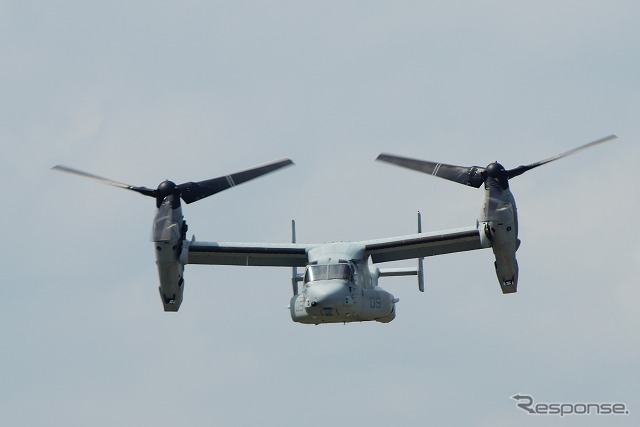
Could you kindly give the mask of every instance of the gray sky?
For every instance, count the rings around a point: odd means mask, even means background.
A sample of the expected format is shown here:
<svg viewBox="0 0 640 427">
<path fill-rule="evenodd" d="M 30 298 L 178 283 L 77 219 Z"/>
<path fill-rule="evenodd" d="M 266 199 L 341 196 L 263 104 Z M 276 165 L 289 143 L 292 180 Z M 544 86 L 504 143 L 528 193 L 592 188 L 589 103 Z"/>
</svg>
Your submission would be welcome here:
<svg viewBox="0 0 640 427">
<path fill-rule="evenodd" d="M 640 411 L 638 247 L 637 238 L 640 83 L 640 7 L 637 1 L 435 2 L 398 1 L 232 2 L 198 1 L 20 1 L 0 1 L 0 160 L 4 187 L 3 308 L 0 312 L 0 412 L 5 425 L 262 425 L 405 425 L 556 425 L 559 418 L 526 415 L 509 396 L 526 393 L 540 402 L 625 402 L 632 414 L 613 418 L 566 416 L 562 425 L 637 425 Z M 380 284 L 401 299 L 393 323 L 308 326 L 292 323 L 286 308 L 290 297 L 289 269 L 188 266 L 184 302 L 178 314 L 162 312 L 149 233 L 155 205 L 145 197 L 48 170 L 61 163 L 136 185 L 153 187 L 166 178 L 181 182 L 211 178 L 286 156 L 297 162 L 293 167 L 184 208 L 190 230 L 201 240 L 288 242 L 292 217 L 297 220 L 299 242 L 370 239 L 414 232 L 416 211 L 422 211 L 426 230 L 473 226 L 481 204 L 482 192 L 373 161 L 381 151 L 463 165 L 484 165 L 497 159 L 510 168 L 542 159 L 615 132 L 620 140 L 534 170 L 511 183 L 520 212 L 519 293 L 502 296 L 493 270 L 491 250 L 426 259 L 427 292 L 419 294 L 414 278 L 387 278 Z"/>
</svg>

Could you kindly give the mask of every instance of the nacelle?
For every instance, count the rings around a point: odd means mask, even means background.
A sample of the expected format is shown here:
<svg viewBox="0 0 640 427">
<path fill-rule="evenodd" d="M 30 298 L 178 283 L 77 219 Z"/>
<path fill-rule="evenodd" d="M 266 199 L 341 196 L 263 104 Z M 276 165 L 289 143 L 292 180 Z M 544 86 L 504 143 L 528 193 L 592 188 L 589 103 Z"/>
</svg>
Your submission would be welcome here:
<svg viewBox="0 0 640 427">
<path fill-rule="evenodd" d="M 187 230 L 187 226 L 183 219 L 181 207 L 174 208 L 171 203 L 175 197 L 171 196 L 166 198 L 156 213 L 152 235 L 160 284 L 159 290 L 164 310 L 168 312 L 177 312 L 183 300 L 184 284 L 184 266 L 188 261 L 188 246 L 189 242 L 185 240 Z"/>
<path fill-rule="evenodd" d="M 184 272 L 184 264 L 180 262 L 178 250 L 182 249 L 177 245 L 170 242 L 154 242 L 156 253 L 156 262 L 158 270 L 160 286 L 159 290 L 165 312 L 177 312 L 183 300 L 184 282 L 183 274 Z"/>
<path fill-rule="evenodd" d="M 497 276 L 503 293 L 513 293 L 517 291 L 518 271 L 518 266 L 515 254 L 519 246 L 519 241 L 517 237 L 517 221 L 515 217 L 514 209 L 510 203 L 505 203 L 502 207 L 492 212 L 492 220 L 479 223 L 479 230 L 482 247 L 492 247 L 495 258 L 494 264 Z"/>
</svg>

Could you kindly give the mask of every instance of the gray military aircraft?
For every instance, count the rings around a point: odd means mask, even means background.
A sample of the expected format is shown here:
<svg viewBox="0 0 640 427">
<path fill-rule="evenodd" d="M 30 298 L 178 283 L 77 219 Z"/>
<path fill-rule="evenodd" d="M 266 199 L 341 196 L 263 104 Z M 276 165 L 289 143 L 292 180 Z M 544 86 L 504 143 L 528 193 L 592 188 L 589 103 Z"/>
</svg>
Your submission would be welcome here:
<svg viewBox="0 0 640 427">
<path fill-rule="evenodd" d="M 380 155 L 378 159 L 418 170 L 475 187 L 485 184 L 485 195 L 482 213 L 475 226 L 434 232 L 422 233 L 419 215 L 417 234 L 362 241 L 310 244 L 297 243 L 293 221 L 291 243 L 202 242 L 187 238 L 187 226 L 182 213 L 181 200 L 188 204 L 292 164 L 291 159 L 283 159 L 232 174 L 204 181 L 178 184 L 166 180 L 155 189 L 133 186 L 60 165 L 52 169 L 79 175 L 155 198 L 157 211 L 154 219 L 152 237 L 159 276 L 161 300 L 165 311 L 177 312 L 182 302 L 184 289 L 184 266 L 190 264 L 292 267 L 292 294 L 289 309 L 293 321 L 306 324 L 339 323 L 367 321 L 390 322 L 395 318 L 397 298 L 377 285 L 380 277 L 417 275 L 419 291 L 424 291 L 423 258 L 438 255 L 493 247 L 496 260 L 496 270 L 504 293 L 515 293 L 517 284 L 517 264 L 515 253 L 519 245 L 515 202 L 508 186 L 508 179 L 541 165 L 615 138 L 610 136 L 546 160 L 507 171 L 496 162 L 486 168 L 474 167 L 468 168 L 414 160 L 386 154 Z M 412 268 L 379 268 L 373 264 L 416 258 L 419 264 Z M 304 267 L 304 273 L 298 273 L 298 267 Z"/>
</svg>

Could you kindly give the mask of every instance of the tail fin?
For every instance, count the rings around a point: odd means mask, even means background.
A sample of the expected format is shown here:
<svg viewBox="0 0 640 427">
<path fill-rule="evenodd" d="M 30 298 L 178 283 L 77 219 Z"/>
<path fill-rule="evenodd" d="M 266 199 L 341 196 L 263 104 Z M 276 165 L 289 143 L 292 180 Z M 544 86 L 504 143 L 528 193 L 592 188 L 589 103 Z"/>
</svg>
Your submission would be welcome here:
<svg viewBox="0 0 640 427">
<path fill-rule="evenodd" d="M 416 275 L 418 278 L 418 286 L 420 292 L 424 292 L 424 272 L 423 263 L 424 257 L 418 257 L 418 268 L 380 268 L 376 269 L 378 277 L 403 276 Z M 421 215 L 418 211 L 418 233 L 422 233 Z"/>
<path fill-rule="evenodd" d="M 292 267 L 292 279 L 291 279 L 293 295 L 295 296 L 299 294 L 298 287 L 298 282 L 302 280 L 302 276 L 299 276 L 297 271 L 297 267 L 293 266 L 295 267 Z M 295 220 L 292 219 L 291 223 L 292 227 L 292 243 L 296 243 L 296 231 Z"/>
<path fill-rule="evenodd" d="M 420 292 L 424 292 L 424 269 L 423 265 L 424 257 L 419 257 L 418 260 L 418 282 L 419 290 Z M 418 233 L 422 233 L 422 217 L 420 211 L 418 211 Z"/>
</svg>

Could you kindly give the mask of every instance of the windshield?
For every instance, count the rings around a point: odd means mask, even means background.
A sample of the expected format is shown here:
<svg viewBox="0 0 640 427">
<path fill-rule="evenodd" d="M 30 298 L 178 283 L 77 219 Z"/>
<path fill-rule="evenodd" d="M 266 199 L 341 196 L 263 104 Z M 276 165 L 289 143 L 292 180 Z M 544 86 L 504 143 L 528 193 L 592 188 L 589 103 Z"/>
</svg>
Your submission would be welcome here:
<svg viewBox="0 0 640 427">
<path fill-rule="evenodd" d="M 325 280 L 339 279 L 353 281 L 353 271 L 351 265 L 342 263 L 340 264 L 318 265 L 312 265 L 308 266 L 305 275 L 305 283 L 310 281 Z"/>
</svg>

